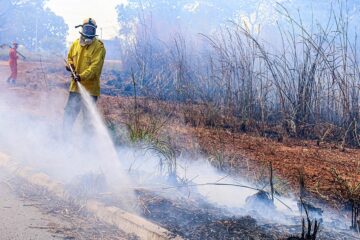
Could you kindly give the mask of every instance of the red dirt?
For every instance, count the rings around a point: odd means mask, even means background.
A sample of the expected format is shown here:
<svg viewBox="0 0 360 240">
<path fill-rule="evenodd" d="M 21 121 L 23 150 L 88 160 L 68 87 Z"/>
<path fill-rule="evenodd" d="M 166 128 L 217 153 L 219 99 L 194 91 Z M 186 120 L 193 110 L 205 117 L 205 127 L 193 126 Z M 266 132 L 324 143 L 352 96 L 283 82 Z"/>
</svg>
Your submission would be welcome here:
<svg viewBox="0 0 360 240">
<path fill-rule="evenodd" d="M 351 182 L 360 182 L 359 168 L 360 160 L 360 150 L 347 149 L 345 153 L 327 143 L 319 147 L 315 142 L 289 139 L 283 143 L 279 143 L 273 140 L 259 137 L 255 137 L 247 134 L 234 134 L 233 136 L 225 131 L 216 131 L 208 129 L 193 129 L 193 133 L 197 138 L 201 146 L 208 150 L 214 147 L 231 155 L 240 155 L 249 159 L 250 168 L 255 172 L 259 165 L 267 166 L 272 161 L 275 174 L 287 180 L 293 188 L 297 188 L 299 180 L 299 170 L 303 169 L 306 185 L 310 191 L 320 197 L 328 196 L 334 199 L 338 199 L 339 187 L 335 184 L 330 170 L 335 168 L 337 172 Z M 233 166 L 238 169 L 244 168 L 244 162 L 235 162 Z M 220 144 L 220 139 L 222 139 L 223 144 Z"/>
</svg>

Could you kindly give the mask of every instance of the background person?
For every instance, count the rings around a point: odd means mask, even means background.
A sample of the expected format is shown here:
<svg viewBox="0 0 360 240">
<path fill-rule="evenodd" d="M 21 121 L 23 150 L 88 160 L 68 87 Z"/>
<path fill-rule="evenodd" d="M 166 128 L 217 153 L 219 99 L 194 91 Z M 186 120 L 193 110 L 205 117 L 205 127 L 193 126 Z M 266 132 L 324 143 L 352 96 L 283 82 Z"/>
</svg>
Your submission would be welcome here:
<svg viewBox="0 0 360 240">
<path fill-rule="evenodd" d="M 18 43 L 14 42 L 13 45 L 13 47 L 9 49 L 9 64 L 11 72 L 11 75 L 8 77 L 7 82 L 7 83 L 16 85 L 17 75 L 17 61 L 18 57 L 17 53 Z"/>
</svg>

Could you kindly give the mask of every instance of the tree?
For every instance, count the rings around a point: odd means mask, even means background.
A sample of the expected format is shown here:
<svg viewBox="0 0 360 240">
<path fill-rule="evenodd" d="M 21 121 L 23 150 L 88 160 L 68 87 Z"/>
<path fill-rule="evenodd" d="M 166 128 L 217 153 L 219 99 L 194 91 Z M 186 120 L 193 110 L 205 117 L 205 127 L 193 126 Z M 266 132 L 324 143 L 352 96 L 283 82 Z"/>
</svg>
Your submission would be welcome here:
<svg viewBox="0 0 360 240">
<path fill-rule="evenodd" d="M 12 5 L 10 1 L 11 0 L 0 0 L 0 33 L 2 34 L 6 29 L 6 27 L 7 19 L 9 15 L 12 11 Z"/>
<path fill-rule="evenodd" d="M 7 2 L 8 6 L 8 10 L 3 14 L 5 21 L 0 41 L 5 42 L 11 42 L 15 40 L 28 48 L 28 49 L 38 51 L 36 50 L 52 51 L 56 52 L 61 51 L 66 48 L 66 39 L 68 28 L 63 19 L 63 18 L 56 15 L 49 9 L 44 7 L 47 0 L 37 0 L 33 1 L 25 0 L 14 0 L 10 1 L 6 0 L 0 0 L 1 4 Z"/>
</svg>

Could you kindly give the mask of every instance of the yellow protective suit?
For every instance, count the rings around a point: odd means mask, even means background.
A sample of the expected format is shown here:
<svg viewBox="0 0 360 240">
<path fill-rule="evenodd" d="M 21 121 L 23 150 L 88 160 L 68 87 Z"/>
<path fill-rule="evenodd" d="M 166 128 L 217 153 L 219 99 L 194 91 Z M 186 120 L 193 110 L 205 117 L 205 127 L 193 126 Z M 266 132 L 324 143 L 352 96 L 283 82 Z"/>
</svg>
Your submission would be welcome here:
<svg viewBox="0 0 360 240">
<path fill-rule="evenodd" d="M 80 74 L 81 83 L 87 90 L 91 96 L 100 96 L 100 77 L 105 57 L 106 51 L 102 42 L 95 38 L 93 42 L 89 45 L 83 46 L 80 45 L 80 40 L 78 39 L 74 42 L 70 48 L 68 55 L 68 63 L 74 65 L 76 73 Z M 78 92 L 78 87 L 73 79 L 70 84 L 70 92 Z"/>
</svg>

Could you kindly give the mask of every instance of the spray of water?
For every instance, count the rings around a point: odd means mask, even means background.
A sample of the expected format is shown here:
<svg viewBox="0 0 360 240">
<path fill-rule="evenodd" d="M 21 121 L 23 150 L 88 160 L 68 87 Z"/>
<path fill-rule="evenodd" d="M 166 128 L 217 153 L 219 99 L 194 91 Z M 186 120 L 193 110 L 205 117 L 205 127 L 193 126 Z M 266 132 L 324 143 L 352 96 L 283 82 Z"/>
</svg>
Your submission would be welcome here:
<svg viewBox="0 0 360 240">
<path fill-rule="evenodd" d="M 104 122 L 95 105 L 91 97 L 84 87 L 78 82 L 78 88 L 81 95 L 86 108 L 90 115 L 92 124 L 94 128 L 95 132 L 94 145 L 95 143 L 100 152 L 98 161 L 101 161 L 101 165 L 102 169 L 107 175 L 107 180 L 112 189 L 118 192 L 124 193 L 124 191 L 130 191 L 130 182 L 124 171 L 118 158 L 118 154 L 116 150 L 112 140 Z M 103 152 L 105 154 L 100 154 Z"/>
</svg>

